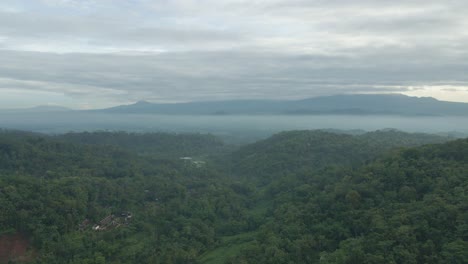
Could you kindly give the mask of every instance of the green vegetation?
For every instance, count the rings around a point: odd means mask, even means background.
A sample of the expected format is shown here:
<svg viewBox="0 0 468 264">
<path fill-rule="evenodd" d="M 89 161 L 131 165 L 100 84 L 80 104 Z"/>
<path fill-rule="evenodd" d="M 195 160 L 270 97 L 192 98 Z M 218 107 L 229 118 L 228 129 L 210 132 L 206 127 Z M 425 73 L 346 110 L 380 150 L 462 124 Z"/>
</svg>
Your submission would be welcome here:
<svg viewBox="0 0 468 264">
<path fill-rule="evenodd" d="M 147 133 L 143 134 L 122 132 L 115 132 L 113 133 L 103 132 L 68 133 L 57 137 L 58 139 L 74 143 L 84 144 L 116 146 L 135 152 L 142 154 L 155 155 L 162 157 L 178 157 L 183 154 L 189 156 L 199 155 L 208 153 L 213 154 L 221 150 L 224 146 L 223 142 L 213 135 L 195 134 L 181 134 L 159 133 Z"/>
<path fill-rule="evenodd" d="M 320 131 L 300 131 L 284 132 L 262 141 L 235 149 L 208 135 L 188 134 L 132 134 L 121 132 L 78 133 L 50 136 L 21 132 L 2 131 L 0 136 L 0 242 L 18 233 L 30 240 L 28 257 L 0 252 L 0 263 L 141 263 L 468 263 L 468 139 L 451 141 L 447 138 L 422 134 L 409 134 L 396 131 L 379 131 L 357 135 L 349 135 Z M 203 159 L 204 163 L 196 163 L 179 158 L 188 156 Z"/>
</svg>

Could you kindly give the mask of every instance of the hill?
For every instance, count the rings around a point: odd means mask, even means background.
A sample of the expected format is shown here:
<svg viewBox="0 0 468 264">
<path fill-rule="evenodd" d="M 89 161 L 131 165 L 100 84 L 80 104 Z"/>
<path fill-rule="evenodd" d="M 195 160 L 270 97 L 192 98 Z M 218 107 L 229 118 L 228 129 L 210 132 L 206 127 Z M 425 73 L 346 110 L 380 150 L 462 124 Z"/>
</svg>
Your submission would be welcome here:
<svg viewBox="0 0 468 264">
<path fill-rule="evenodd" d="M 173 157 L 177 158 L 187 156 L 201 156 L 215 153 L 220 151 L 225 147 L 223 142 L 218 138 L 212 135 L 206 134 L 191 134 L 187 133 L 183 134 L 167 133 L 139 133 L 117 132 L 85 132 L 81 133 L 68 133 L 54 137 L 64 141 L 82 144 L 115 146 L 140 154 L 153 155 L 157 155 L 161 157 Z"/>
<path fill-rule="evenodd" d="M 287 174 L 313 170 L 317 171 L 329 166 L 356 167 L 372 160 L 384 153 L 396 148 L 416 146 L 425 144 L 446 142 L 450 138 L 420 133 L 413 134 L 392 130 L 386 130 L 354 135 L 318 130 L 313 131 L 306 130 L 302 131 L 292 131 L 279 133 L 267 139 L 242 147 L 232 154 L 232 171 L 241 176 L 247 176 L 257 178 L 263 178 L 263 181 L 268 181 L 280 174 Z"/>
<path fill-rule="evenodd" d="M 24 257 L 13 254 L 2 254 L 2 258 L 16 258 L 2 261 L 15 261 L 21 257 L 31 263 L 191 263 L 224 232 L 221 227 L 245 217 L 237 208 L 244 207 L 245 199 L 236 194 L 230 187 L 229 179 L 211 168 L 209 163 L 197 166 L 172 157 L 172 153 L 165 157 L 149 155 L 139 155 L 135 152 L 114 146 L 94 144 L 65 142 L 60 138 L 31 133 L 4 131 L 0 134 L 0 211 L 0 241 L 7 246 L 16 242 L 12 240 L 20 236 L 29 247 Z M 114 138 L 124 139 L 122 145 L 128 138 L 117 133 Z M 83 139 L 90 139 L 85 133 Z M 81 137 L 74 135 L 74 141 Z"/>
<path fill-rule="evenodd" d="M 298 173 L 284 173 L 277 171 L 276 178 L 268 182 L 265 192 L 259 199 L 260 208 L 266 206 L 262 214 L 263 221 L 259 225 L 255 234 L 230 246 L 239 250 L 226 259 L 226 263 L 406 263 L 466 263 L 468 259 L 467 223 L 468 217 L 466 206 L 468 202 L 468 177 L 467 173 L 468 140 L 464 139 L 441 144 L 429 145 L 395 151 L 357 168 L 351 169 L 335 165 L 319 171 L 310 171 Z M 214 257 L 219 252 L 215 250 L 209 256 Z"/>
<path fill-rule="evenodd" d="M 227 159 L 221 159 L 217 148 L 197 148 L 199 141 L 213 142 L 211 136 L 180 136 L 171 134 L 139 135 L 103 132 L 94 134 L 86 133 L 51 136 L 15 131 L 3 131 L 0 135 L 0 212 L 0 241 L 5 245 L 23 245 L 19 254 L 0 254 L 3 262 L 23 260 L 32 263 L 298 263 L 466 263 L 468 205 L 468 139 L 445 142 L 447 138 L 423 134 L 411 134 L 387 130 L 351 135 L 318 131 L 299 131 L 285 132 L 226 154 Z M 207 156 L 202 165 L 180 160 L 165 143 L 154 138 L 186 141 L 187 145 Z M 149 146 L 159 150 L 140 153 L 146 139 Z M 129 144 L 134 139 L 136 146 Z"/>
</svg>

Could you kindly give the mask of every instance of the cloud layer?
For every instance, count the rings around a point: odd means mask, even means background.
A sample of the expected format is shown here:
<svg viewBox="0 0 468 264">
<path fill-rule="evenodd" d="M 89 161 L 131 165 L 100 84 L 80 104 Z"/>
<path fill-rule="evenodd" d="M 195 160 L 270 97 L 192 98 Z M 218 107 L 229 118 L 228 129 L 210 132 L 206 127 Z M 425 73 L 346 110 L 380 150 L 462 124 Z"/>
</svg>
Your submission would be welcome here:
<svg viewBox="0 0 468 264">
<path fill-rule="evenodd" d="M 5 0 L 0 5 L 0 98 L 13 91 L 32 97 L 24 102 L 63 104 L 73 107 L 102 107 L 145 99 L 162 102 L 246 98 L 297 98 L 340 93 L 363 93 L 400 92 L 412 95 L 431 96 L 446 100 L 468 101 L 468 35 L 467 2 L 462 0 L 434 1 L 406 0 L 386 1 L 306 0 L 228 0 L 224 1 L 194 0 L 151 1 L 147 0 L 43 0 L 39 1 Z M 0 99 L 2 106 L 7 107 L 22 106 L 19 101 Z M 40 92 L 57 96 L 38 96 Z"/>
</svg>

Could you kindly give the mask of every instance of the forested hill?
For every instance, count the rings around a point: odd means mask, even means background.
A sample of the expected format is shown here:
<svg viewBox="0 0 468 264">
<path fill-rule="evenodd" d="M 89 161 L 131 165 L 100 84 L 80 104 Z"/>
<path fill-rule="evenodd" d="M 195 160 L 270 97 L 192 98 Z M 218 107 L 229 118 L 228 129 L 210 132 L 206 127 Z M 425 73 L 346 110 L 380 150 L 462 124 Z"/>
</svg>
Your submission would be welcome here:
<svg viewBox="0 0 468 264">
<path fill-rule="evenodd" d="M 135 159 L 133 154 L 115 147 L 103 147 L 80 144 L 74 144 L 60 141 L 45 135 L 31 133 L 2 131 L 0 134 L 0 172 L 11 173 L 15 173 L 21 175 L 44 177 L 83 176 L 90 176 L 115 177 L 132 175 L 134 168 L 141 166 L 140 162 Z"/>
<path fill-rule="evenodd" d="M 416 146 L 425 144 L 446 142 L 450 138 L 418 133 L 413 134 L 392 130 L 387 130 L 371 132 L 360 135 L 350 135 L 339 133 L 335 133 L 318 130 L 304 130 L 279 133 L 267 139 L 245 146 L 232 154 L 232 171 L 236 172 L 238 176 L 261 177 L 267 180 L 275 175 L 289 173 L 297 173 L 302 170 L 317 170 L 334 165 L 345 167 L 355 167 L 374 159 L 383 153 L 396 148 Z"/>
<path fill-rule="evenodd" d="M 221 150 L 225 144 L 220 139 L 212 135 L 206 134 L 198 134 L 152 133 L 139 133 L 117 132 L 86 132 L 82 133 L 70 133 L 56 136 L 57 139 L 80 144 L 101 145 L 116 146 L 141 154 L 146 154 L 157 155 L 167 157 L 175 157 L 211 154 Z"/>
<path fill-rule="evenodd" d="M 4 250 L 0 247 L 0 263 L 45 263 L 50 264 L 75 263 L 192 263 L 203 252 L 214 245 L 232 221 L 237 222 L 246 216 L 239 211 L 245 207 L 245 197 L 240 197 L 231 188 L 227 177 L 211 168 L 208 161 L 201 166 L 172 157 L 173 152 L 167 157 L 137 154 L 119 147 L 64 142 L 55 137 L 29 133 L 8 131 L 0 133 L 0 220 L 0 244 L 6 248 L 19 246 L 26 251 Z"/>
<path fill-rule="evenodd" d="M 232 258 L 231 263 L 299 263 L 468 263 L 468 166 L 468 138 L 443 144 L 431 145 L 401 150 L 354 170 L 330 168 L 319 173 L 310 173 L 307 178 L 297 174 L 288 175 L 270 182 L 265 200 L 270 199 L 272 206 L 269 219 L 259 227 L 256 239 L 245 244 L 242 253 Z"/>
<path fill-rule="evenodd" d="M 104 144 L 93 141 L 95 135 L 77 134 L 56 137 L 19 132 L 0 132 L 0 252 L 0 263 L 82 264 L 99 263 L 373 263 L 468 263 L 468 139 L 445 142 L 447 138 L 421 134 L 410 134 L 394 131 L 379 131 L 354 136 L 318 131 L 293 131 L 279 134 L 226 155 L 226 159 L 211 159 L 211 148 L 203 149 L 205 162 L 180 160 L 172 151 L 165 158 L 160 151 L 139 155 L 140 148 L 129 145 L 132 136 L 119 133 L 95 134 L 103 138 L 115 136 Z M 20 243 L 20 251 L 6 250 Z M 195 136 L 191 144 L 197 146 L 199 139 Z M 157 147 L 157 143 L 148 141 L 148 145 Z M 215 147 L 213 155 L 219 156 Z"/>
</svg>

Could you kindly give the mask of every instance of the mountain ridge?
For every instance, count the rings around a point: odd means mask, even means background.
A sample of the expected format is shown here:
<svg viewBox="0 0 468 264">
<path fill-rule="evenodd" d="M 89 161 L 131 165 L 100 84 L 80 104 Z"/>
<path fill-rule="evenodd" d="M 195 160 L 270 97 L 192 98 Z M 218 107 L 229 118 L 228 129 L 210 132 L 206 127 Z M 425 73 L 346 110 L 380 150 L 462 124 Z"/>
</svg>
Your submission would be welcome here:
<svg viewBox="0 0 468 264">
<path fill-rule="evenodd" d="M 296 100 L 263 100 L 253 99 L 210 101 L 198 101 L 178 103 L 154 103 L 142 100 L 132 104 L 115 106 L 109 108 L 85 110 L 74 110 L 57 106 L 40 106 L 24 109 L 6 109 L 0 110 L 3 113 L 20 113 L 37 112 L 41 113 L 56 112 L 108 113 L 113 114 L 149 114 L 172 115 L 386 115 L 409 116 L 468 116 L 468 103 L 443 101 L 430 97 L 413 97 L 400 94 L 342 94 L 338 95 L 322 96 Z"/>
<path fill-rule="evenodd" d="M 145 101 L 140 101 L 134 104 L 118 106 L 104 109 L 92 110 L 96 112 L 115 113 L 144 114 L 204 115 L 233 115 L 252 114 L 256 115 L 267 114 L 306 115 L 342 114 L 357 115 L 399 115 L 422 116 L 444 116 L 449 115 L 460 116 L 464 116 L 468 115 L 468 103 L 441 101 L 431 97 L 412 97 L 400 94 L 354 94 L 352 95 L 336 95 L 316 97 L 297 100 L 242 100 L 208 101 L 177 103 L 152 103 Z"/>
<path fill-rule="evenodd" d="M 50 112 L 61 112 L 74 111 L 71 109 L 63 106 L 55 105 L 39 105 L 37 106 L 30 107 L 26 108 L 10 109 L 0 109 L 0 112 L 11 112 L 15 113 L 22 112 L 20 113 L 37 112 L 45 112 L 43 113 Z"/>
</svg>

